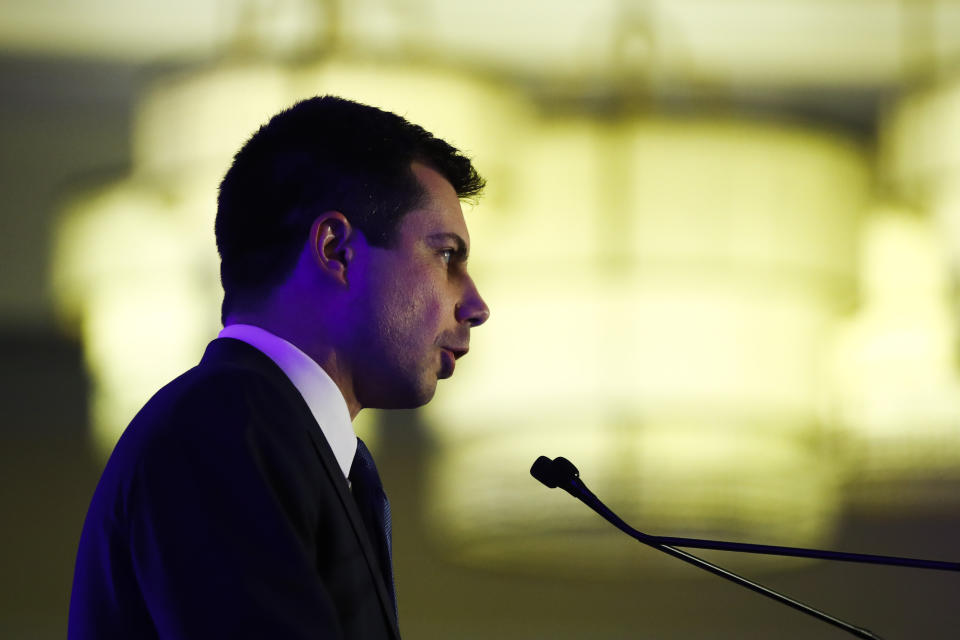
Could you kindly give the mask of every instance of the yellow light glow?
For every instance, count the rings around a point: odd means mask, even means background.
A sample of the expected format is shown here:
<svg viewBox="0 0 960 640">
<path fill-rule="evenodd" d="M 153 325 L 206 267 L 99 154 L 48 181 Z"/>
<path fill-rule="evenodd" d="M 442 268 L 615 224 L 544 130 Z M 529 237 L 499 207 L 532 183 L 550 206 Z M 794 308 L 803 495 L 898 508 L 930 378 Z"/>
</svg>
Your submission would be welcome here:
<svg viewBox="0 0 960 640">
<path fill-rule="evenodd" d="M 908 212 L 886 211 L 872 217 L 865 229 L 863 258 L 860 270 L 864 299 L 860 310 L 838 331 L 834 356 L 835 386 L 834 412 L 855 439 L 856 476 L 866 482 L 888 481 L 895 483 L 909 477 L 960 471 L 960 381 L 953 355 L 956 349 L 956 317 L 948 299 L 947 259 L 931 222 Z M 892 496 L 886 489 L 868 498 L 872 502 Z"/>
<path fill-rule="evenodd" d="M 55 292 L 69 322 L 78 324 L 83 341 L 85 361 L 94 381 L 91 405 L 95 444 L 108 453 L 125 426 L 144 402 L 163 384 L 198 362 L 201 352 L 196 346 L 205 342 L 216 322 L 216 305 L 209 299 L 208 278 L 202 278 L 204 263 L 189 236 L 182 235 L 165 199 L 158 193 L 137 183 L 122 183 L 76 201 L 66 213 L 58 233 L 54 271 Z"/>
<path fill-rule="evenodd" d="M 958 317 L 956 281 L 960 268 L 960 84 L 955 77 L 906 95 L 887 112 L 881 131 L 880 164 L 888 191 L 911 206 L 880 211 L 863 235 L 864 259 L 859 270 L 865 297 L 860 311 L 837 337 L 836 367 L 838 380 L 834 409 L 855 438 L 859 500 L 880 506 L 896 498 L 905 504 L 921 505 L 941 500 L 933 491 L 911 491 L 911 479 L 929 486 L 932 479 L 960 477 L 960 378 L 956 360 Z"/>
<path fill-rule="evenodd" d="M 277 65 L 215 67 L 200 73 L 172 77 L 160 80 L 143 96 L 136 114 L 134 134 L 134 159 L 136 171 L 161 178 L 172 172 L 183 173 L 210 165 L 221 178 L 233 155 L 253 133 L 273 115 L 293 102 L 289 73 Z"/>
<path fill-rule="evenodd" d="M 850 286 L 857 229 L 866 197 L 868 175 L 861 151 L 847 141 L 801 129 L 732 121 L 653 121 L 628 124 L 617 129 L 617 137 L 625 143 L 624 159 L 632 168 L 630 179 L 622 184 L 631 205 L 629 218 L 620 222 L 630 234 L 640 265 L 662 261 L 692 263 L 742 271 L 738 278 L 804 286 L 804 279 L 831 296 L 841 292 L 824 288 Z"/>
<path fill-rule="evenodd" d="M 928 203 L 937 193 L 943 184 L 952 182 L 960 169 L 960 82 L 937 85 L 905 96 L 888 114 L 881 132 L 882 147 L 881 164 L 886 177 L 894 184 L 902 195 Z"/>
</svg>

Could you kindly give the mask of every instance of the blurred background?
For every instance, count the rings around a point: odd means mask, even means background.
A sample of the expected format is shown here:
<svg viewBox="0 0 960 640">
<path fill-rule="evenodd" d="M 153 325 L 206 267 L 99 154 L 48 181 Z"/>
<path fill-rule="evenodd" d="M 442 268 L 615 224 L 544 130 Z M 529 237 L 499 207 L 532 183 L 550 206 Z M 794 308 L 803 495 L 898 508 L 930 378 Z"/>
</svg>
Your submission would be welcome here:
<svg viewBox="0 0 960 640">
<path fill-rule="evenodd" d="M 0 0 L 0 440 L 0 637 L 34 639 L 64 637 L 75 550 L 85 510 L 110 448 L 130 418 L 158 387 L 196 362 L 219 329 L 220 293 L 212 229 L 217 184 L 237 148 L 268 116 L 302 98 L 329 92 L 397 111 L 467 151 L 489 181 L 488 193 L 466 213 L 473 244 L 471 270 L 493 312 L 454 378 L 441 384 L 436 400 L 421 411 L 361 415 L 356 426 L 374 450 L 393 505 L 398 592 L 406 638 L 842 638 L 840 631 L 639 545 L 612 529 L 571 497 L 536 484 L 527 471 L 538 454 L 572 458 L 590 488 L 636 527 L 650 533 L 960 560 L 960 308 L 960 2 L 941 0 L 620 0 L 528 2 L 445 0 Z M 953 638 L 960 623 L 958 574 L 702 552 L 703 556 L 890 639 Z"/>
</svg>

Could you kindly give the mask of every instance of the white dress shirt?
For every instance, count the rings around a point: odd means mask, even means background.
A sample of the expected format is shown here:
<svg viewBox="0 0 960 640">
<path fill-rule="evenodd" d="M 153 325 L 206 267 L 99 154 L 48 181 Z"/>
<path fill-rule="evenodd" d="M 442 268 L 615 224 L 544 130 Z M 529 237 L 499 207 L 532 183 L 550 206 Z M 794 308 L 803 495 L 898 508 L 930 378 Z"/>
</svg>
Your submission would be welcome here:
<svg viewBox="0 0 960 640">
<path fill-rule="evenodd" d="M 259 327 L 246 324 L 230 324 L 220 331 L 218 338 L 231 338 L 243 341 L 262 352 L 280 367 L 304 399 L 332 450 L 345 478 L 348 477 L 357 447 L 357 437 L 353 428 L 346 402 L 339 388 L 319 364 L 293 344 Z"/>
</svg>

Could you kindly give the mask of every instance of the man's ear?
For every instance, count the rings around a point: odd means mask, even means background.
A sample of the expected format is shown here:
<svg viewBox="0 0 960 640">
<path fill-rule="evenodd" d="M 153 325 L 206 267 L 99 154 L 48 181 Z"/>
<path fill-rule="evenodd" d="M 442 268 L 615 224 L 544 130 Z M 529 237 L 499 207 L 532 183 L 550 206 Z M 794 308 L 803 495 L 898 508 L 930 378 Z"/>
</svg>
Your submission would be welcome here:
<svg viewBox="0 0 960 640">
<path fill-rule="evenodd" d="M 356 232 L 343 214 L 337 211 L 328 211 L 318 216 L 312 224 L 310 231 L 310 244 L 311 256 L 314 262 L 322 272 L 347 285 L 347 269 L 354 256 L 354 251 L 352 244 L 356 238 Z"/>
</svg>

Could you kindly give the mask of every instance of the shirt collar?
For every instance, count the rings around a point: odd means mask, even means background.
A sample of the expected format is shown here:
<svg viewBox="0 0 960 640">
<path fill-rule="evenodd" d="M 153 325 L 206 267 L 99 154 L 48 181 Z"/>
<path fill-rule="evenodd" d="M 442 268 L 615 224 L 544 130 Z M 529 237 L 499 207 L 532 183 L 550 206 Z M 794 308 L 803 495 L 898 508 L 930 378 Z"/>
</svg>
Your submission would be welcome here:
<svg viewBox="0 0 960 640">
<path fill-rule="evenodd" d="M 339 388 L 321 366 L 296 346 L 284 339 L 256 326 L 245 324 L 230 324 L 221 331 L 217 337 L 238 339 L 254 347 L 266 355 L 282 370 L 304 399 L 331 448 L 344 476 L 348 477 L 357 446 L 357 438 L 353 428 L 346 402 Z"/>
</svg>

